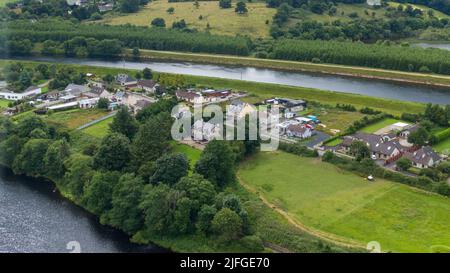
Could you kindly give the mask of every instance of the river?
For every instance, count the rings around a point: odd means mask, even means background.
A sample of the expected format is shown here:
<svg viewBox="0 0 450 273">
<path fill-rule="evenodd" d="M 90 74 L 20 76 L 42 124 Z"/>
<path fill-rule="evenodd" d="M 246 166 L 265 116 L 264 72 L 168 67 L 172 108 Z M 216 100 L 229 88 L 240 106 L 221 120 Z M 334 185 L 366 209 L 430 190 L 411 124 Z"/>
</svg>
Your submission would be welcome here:
<svg viewBox="0 0 450 273">
<path fill-rule="evenodd" d="M 153 245 L 145 246 L 130 243 L 127 235 L 115 229 L 100 225 L 97 218 L 64 198 L 55 190 L 52 183 L 20 176 L 13 175 L 10 170 L 0 167 L 0 252 L 21 252 L 49 252 L 53 253 L 70 252 L 67 245 L 74 241 L 78 242 L 82 252 L 97 252 L 106 253 L 129 252 L 168 252 Z"/>
<path fill-rule="evenodd" d="M 88 59 L 70 58 L 42 57 L 27 57 L 23 59 L 30 60 L 93 66 L 132 69 L 137 69 L 141 70 L 146 67 L 159 72 L 173 73 L 213 77 L 288 85 L 314 88 L 338 92 L 351 93 L 383 98 L 426 103 L 450 104 L 450 88 L 434 88 L 429 86 L 408 84 L 377 80 L 348 77 L 315 73 L 308 73 L 249 67 L 205 64 L 201 64 L 186 62 L 141 61 Z"/>
</svg>

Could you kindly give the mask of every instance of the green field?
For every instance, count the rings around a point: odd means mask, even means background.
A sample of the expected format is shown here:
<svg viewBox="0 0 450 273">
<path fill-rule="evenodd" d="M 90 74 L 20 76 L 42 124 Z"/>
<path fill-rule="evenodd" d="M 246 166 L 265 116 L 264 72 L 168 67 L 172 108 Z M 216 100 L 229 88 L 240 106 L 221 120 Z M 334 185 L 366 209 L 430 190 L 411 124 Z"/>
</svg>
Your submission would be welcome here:
<svg viewBox="0 0 450 273">
<path fill-rule="evenodd" d="M 109 124 L 113 121 L 113 117 L 109 117 L 111 118 L 106 119 L 95 124 L 84 129 L 83 128 L 83 132 L 87 134 L 98 138 L 102 138 L 108 134 L 109 128 Z"/>
<path fill-rule="evenodd" d="M 391 118 L 387 118 L 378 122 L 367 126 L 361 129 L 360 131 L 367 133 L 374 133 L 379 130 L 383 128 L 398 122 L 401 122 L 401 120 L 399 120 Z"/>
<path fill-rule="evenodd" d="M 318 126 L 317 129 L 325 132 L 330 134 L 334 134 L 332 129 L 342 132 L 346 129 L 356 121 L 364 117 L 364 115 L 359 112 L 351 112 L 339 110 L 340 109 L 331 108 L 327 109 L 326 108 L 322 109 L 318 109 L 311 112 L 311 114 L 316 115 L 320 120 L 322 124 L 327 127 Z"/>
<path fill-rule="evenodd" d="M 97 119 L 108 114 L 106 111 L 97 109 L 72 109 L 74 110 L 69 110 L 58 112 L 53 113 L 44 117 L 47 121 L 54 123 L 67 127 L 69 129 L 75 129 L 89 122 Z"/>
<path fill-rule="evenodd" d="M 8 107 L 9 102 L 10 102 L 9 100 L 1 99 L 0 100 L 0 108 L 4 108 Z"/>
<path fill-rule="evenodd" d="M 433 252 L 433 246 L 450 246 L 450 232 L 448 225 L 450 218 L 450 200 L 444 197 L 417 190 L 401 184 L 380 180 L 371 183 L 354 174 L 343 171 L 333 165 L 322 162 L 318 159 L 304 158 L 281 152 L 275 153 L 261 153 L 241 166 L 239 176 L 244 183 L 256 189 L 273 204 L 287 212 L 298 221 L 317 230 L 357 241 L 364 245 L 371 241 L 379 241 L 383 251 L 406 252 Z"/>
<path fill-rule="evenodd" d="M 199 8 L 194 7 L 193 2 L 169 2 L 160 0 L 151 2 L 140 11 L 138 13 L 121 16 L 106 18 L 100 22 L 114 25 L 129 24 L 144 26 L 149 26 L 152 20 L 159 17 L 165 19 L 166 27 L 170 28 L 175 21 L 185 20 L 189 28 L 195 28 L 199 30 L 208 30 L 214 34 L 230 35 L 234 36 L 238 34 L 254 37 L 265 37 L 269 36 L 269 32 L 270 24 L 266 24 L 267 19 L 270 22 L 277 9 L 267 8 L 265 3 L 247 3 L 248 13 L 244 15 L 239 15 L 234 11 L 235 1 L 233 7 L 228 9 L 223 9 L 219 7 L 218 1 L 199 1 Z M 170 14 L 166 11 L 170 6 L 175 9 L 174 13 Z M 206 27 L 209 23 L 209 29 Z"/>
<path fill-rule="evenodd" d="M 196 162 L 198 161 L 202 152 L 203 151 L 194 148 L 185 144 L 183 144 L 176 142 L 172 142 L 172 151 L 182 153 L 186 155 L 190 162 L 190 166 L 192 171 L 194 167 Z"/>
<path fill-rule="evenodd" d="M 434 147 L 432 148 L 438 152 L 445 153 L 449 155 L 450 155 L 450 138 L 447 138 L 447 139 L 433 146 Z"/>
</svg>

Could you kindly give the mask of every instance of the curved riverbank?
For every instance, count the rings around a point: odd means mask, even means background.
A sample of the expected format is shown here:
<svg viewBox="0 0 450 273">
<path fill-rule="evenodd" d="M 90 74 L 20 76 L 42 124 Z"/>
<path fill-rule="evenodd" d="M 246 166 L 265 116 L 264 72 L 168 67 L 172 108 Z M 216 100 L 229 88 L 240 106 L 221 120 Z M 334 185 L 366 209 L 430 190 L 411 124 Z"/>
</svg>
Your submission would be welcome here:
<svg viewBox="0 0 450 273">
<path fill-rule="evenodd" d="M 80 243 L 81 252 L 109 252 L 114 253 L 121 252 L 125 253 L 129 252 L 136 253 L 141 252 L 152 253 L 167 252 L 169 251 L 152 244 L 146 245 L 139 245 L 131 242 L 126 234 L 116 229 L 101 225 L 98 221 L 97 217 L 78 206 L 60 194 L 53 183 L 49 181 L 22 176 L 14 175 L 9 168 L 0 165 L 0 252 L 71 252 L 67 247 L 69 242 L 75 241 Z"/>
</svg>

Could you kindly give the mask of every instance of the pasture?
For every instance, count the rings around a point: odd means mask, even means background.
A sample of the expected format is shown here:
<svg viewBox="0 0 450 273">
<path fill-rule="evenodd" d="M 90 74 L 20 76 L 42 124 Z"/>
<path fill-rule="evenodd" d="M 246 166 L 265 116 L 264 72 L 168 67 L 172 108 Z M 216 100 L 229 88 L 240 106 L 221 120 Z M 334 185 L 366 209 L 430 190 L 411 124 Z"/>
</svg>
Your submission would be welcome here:
<svg viewBox="0 0 450 273">
<path fill-rule="evenodd" d="M 265 3 L 247 3 L 248 13 L 243 15 L 238 15 L 234 10 L 236 2 L 233 2 L 232 8 L 224 9 L 219 7 L 218 1 L 199 1 L 198 8 L 194 6 L 194 2 L 174 2 L 170 3 L 166 1 L 153 1 L 148 4 L 138 13 L 121 16 L 106 18 L 100 22 L 114 25 L 129 24 L 144 26 L 149 26 L 152 20 L 159 17 L 164 19 L 167 28 L 172 27 L 172 23 L 176 21 L 185 20 L 189 28 L 194 28 L 202 31 L 207 30 L 214 34 L 229 35 L 234 36 L 238 34 L 253 37 L 268 37 L 271 20 L 277 9 L 267 8 Z M 167 9 L 171 7 L 175 8 L 173 13 L 168 13 Z M 265 23 L 269 20 L 269 24 Z"/>
<path fill-rule="evenodd" d="M 365 127 L 358 131 L 360 131 L 366 133 L 374 133 L 378 131 L 379 130 L 398 122 L 402 122 L 401 121 L 396 119 L 391 118 L 387 118 L 373 124 L 371 124 Z"/>
<path fill-rule="evenodd" d="M 109 128 L 109 124 L 113 121 L 113 117 L 109 117 L 111 118 L 106 119 L 95 124 L 84 129 L 83 128 L 83 132 L 87 134 L 98 138 L 102 138 L 108 134 Z"/>
<path fill-rule="evenodd" d="M 241 182 L 255 189 L 274 205 L 283 210 L 296 220 L 305 225 L 314 229 L 354 241 L 360 242 L 363 246 L 371 241 L 379 241 L 383 251 L 404 252 L 432 252 L 443 247 L 437 246 L 450 246 L 450 232 L 447 227 L 450 220 L 450 199 L 437 195 L 414 189 L 404 185 L 378 179 L 374 182 L 369 182 L 363 178 L 351 173 L 339 169 L 333 165 L 322 162 L 318 159 L 304 158 L 282 152 L 262 153 L 242 164 L 238 174 Z"/>
</svg>

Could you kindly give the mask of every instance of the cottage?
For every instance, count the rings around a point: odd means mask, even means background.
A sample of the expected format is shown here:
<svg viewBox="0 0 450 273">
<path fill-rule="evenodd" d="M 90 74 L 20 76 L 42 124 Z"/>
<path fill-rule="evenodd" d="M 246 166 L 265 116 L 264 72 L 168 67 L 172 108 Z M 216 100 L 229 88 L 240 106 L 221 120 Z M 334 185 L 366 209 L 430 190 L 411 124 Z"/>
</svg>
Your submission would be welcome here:
<svg viewBox="0 0 450 273">
<path fill-rule="evenodd" d="M 410 160 L 411 160 L 413 166 L 419 168 L 425 168 L 434 167 L 438 165 L 439 163 L 443 161 L 443 159 L 440 155 L 433 151 L 433 149 L 429 146 L 425 146 L 412 153 L 408 152 L 404 153 L 404 157 Z"/>
<path fill-rule="evenodd" d="M 99 97 L 95 97 L 97 98 L 92 98 L 80 100 L 78 103 L 80 108 L 85 109 L 95 108 L 97 106 L 99 99 Z"/>
<path fill-rule="evenodd" d="M 180 90 L 176 91 L 176 97 L 180 100 L 182 100 L 191 103 L 202 103 L 203 101 L 203 96 L 200 94 L 196 92 L 190 91 L 189 91 Z"/>
<path fill-rule="evenodd" d="M 64 90 L 64 91 L 67 95 L 71 95 L 77 97 L 81 97 L 83 93 L 87 92 L 90 90 L 88 86 L 73 84 L 68 84 Z"/>
<path fill-rule="evenodd" d="M 312 129 L 306 126 L 303 126 L 299 124 L 293 124 L 288 126 L 286 131 L 286 135 L 290 137 L 295 137 L 303 139 L 308 138 L 312 136 Z"/>
<path fill-rule="evenodd" d="M 137 87 L 148 93 L 155 93 L 156 89 L 156 88 L 158 84 L 152 80 L 139 80 L 137 84 Z"/>
<path fill-rule="evenodd" d="M 211 102 L 219 101 L 221 99 L 225 99 L 231 95 L 231 89 L 216 90 L 212 89 L 207 89 L 202 92 L 206 100 L 206 101 Z"/>
<path fill-rule="evenodd" d="M 103 87 L 93 86 L 92 86 L 90 90 L 90 91 L 84 93 L 83 96 L 89 98 L 100 98 L 101 94 L 106 91 L 107 92 Z"/>
<path fill-rule="evenodd" d="M 137 80 L 127 74 L 118 74 L 116 77 L 116 82 L 120 84 L 120 85 L 128 88 L 137 86 Z"/>
</svg>

